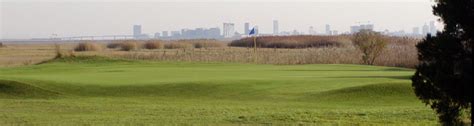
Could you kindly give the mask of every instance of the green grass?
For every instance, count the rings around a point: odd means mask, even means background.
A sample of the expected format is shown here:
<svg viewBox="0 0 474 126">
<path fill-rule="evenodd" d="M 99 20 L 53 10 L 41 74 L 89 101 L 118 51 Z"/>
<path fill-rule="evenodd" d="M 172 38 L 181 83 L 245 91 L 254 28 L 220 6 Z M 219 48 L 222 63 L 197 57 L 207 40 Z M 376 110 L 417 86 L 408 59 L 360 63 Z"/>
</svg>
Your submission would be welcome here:
<svg viewBox="0 0 474 126">
<path fill-rule="evenodd" d="M 98 57 L 81 57 L 60 59 L 32 66 L 13 68 L 0 68 L 0 125 L 17 124 L 56 124 L 60 125 L 77 124 L 104 124 L 108 125 L 121 124 L 206 124 L 307 124 L 352 125 L 356 124 L 367 125 L 371 124 L 382 125 L 392 124 L 397 125 L 431 125 L 437 123 L 435 114 L 416 98 L 411 88 L 409 77 L 413 74 L 413 70 L 400 68 L 357 65 L 266 65 L 244 64 L 204 63 L 160 62 L 116 60 Z"/>
</svg>

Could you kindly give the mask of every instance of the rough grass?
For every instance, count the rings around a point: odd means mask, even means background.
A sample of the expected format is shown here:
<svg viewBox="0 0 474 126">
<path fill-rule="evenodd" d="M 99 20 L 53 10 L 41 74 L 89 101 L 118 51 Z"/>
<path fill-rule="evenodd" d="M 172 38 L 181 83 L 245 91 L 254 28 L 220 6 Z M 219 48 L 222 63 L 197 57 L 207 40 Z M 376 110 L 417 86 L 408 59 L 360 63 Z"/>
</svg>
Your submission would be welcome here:
<svg viewBox="0 0 474 126">
<path fill-rule="evenodd" d="M 150 124 L 177 125 L 190 124 L 197 125 L 254 124 L 295 125 L 299 124 L 358 125 L 431 125 L 436 124 L 436 117 L 432 111 L 418 100 L 410 88 L 410 80 L 406 77 L 413 74 L 413 70 L 409 69 L 355 65 L 269 65 L 213 63 L 154 62 L 117 60 L 100 57 L 78 57 L 60 59 L 39 65 L 14 68 L 0 68 L 0 81 L 5 86 L 5 80 L 10 80 L 9 83 L 20 82 L 28 89 L 32 87 L 36 90 L 56 92 L 57 97 L 50 99 L 46 99 L 42 97 L 15 97 L 0 95 L 0 106 L 7 109 L 0 109 L 3 114 L 0 120 L 0 125 L 9 124 L 20 124 L 27 125 L 44 124 L 69 125 L 76 124 L 91 125 Z M 27 93 L 31 91 L 21 88 L 16 89 Z"/>
</svg>

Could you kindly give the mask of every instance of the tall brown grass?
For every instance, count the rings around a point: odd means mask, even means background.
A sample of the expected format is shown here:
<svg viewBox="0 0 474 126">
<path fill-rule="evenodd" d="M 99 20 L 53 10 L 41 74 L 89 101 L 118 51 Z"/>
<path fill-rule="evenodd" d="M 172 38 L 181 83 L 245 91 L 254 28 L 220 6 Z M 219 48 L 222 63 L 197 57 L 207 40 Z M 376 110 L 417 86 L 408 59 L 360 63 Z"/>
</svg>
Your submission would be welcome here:
<svg viewBox="0 0 474 126">
<path fill-rule="evenodd" d="M 302 35 L 298 36 L 263 36 L 257 37 L 256 40 L 257 47 L 264 48 L 307 48 L 328 47 L 338 47 L 344 45 L 344 42 L 348 42 L 348 38 L 344 36 L 326 36 L 306 35 Z M 229 45 L 231 46 L 240 47 L 253 47 L 254 45 L 254 40 L 255 38 L 251 37 L 241 39 L 232 41 Z"/>
<path fill-rule="evenodd" d="M 174 41 L 165 43 L 165 49 L 158 51 L 137 51 L 130 53 L 106 54 L 109 56 L 118 58 L 137 59 L 146 59 L 150 60 L 171 61 L 202 62 L 221 62 L 244 63 L 275 64 L 364 64 L 360 57 L 364 54 L 353 45 L 346 42 L 344 46 L 334 46 L 296 49 L 282 48 L 258 48 L 257 53 L 254 52 L 253 49 L 240 47 L 212 48 L 201 50 L 192 49 L 190 42 L 182 41 Z M 373 65 L 386 66 L 391 66 L 412 68 L 417 64 L 416 47 L 417 39 L 412 39 L 396 37 L 392 38 L 388 38 L 386 48 L 381 52 L 380 57 L 374 61 Z"/>
<path fill-rule="evenodd" d="M 226 47 L 227 45 L 227 43 L 215 40 L 202 40 L 198 41 L 190 42 L 193 44 L 194 48 L 219 48 Z"/>
<path fill-rule="evenodd" d="M 362 53 L 349 42 L 345 46 L 335 47 L 299 48 L 295 49 L 285 48 L 258 48 L 256 54 L 252 48 L 236 47 L 216 47 L 210 48 L 188 49 L 193 47 L 183 48 L 164 49 L 154 50 L 138 50 L 141 41 L 131 41 L 136 42 L 137 46 L 135 51 L 120 51 L 113 49 L 106 49 L 102 51 L 92 51 L 78 52 L 74 55 L 95 55 L 109 57 L 130 59 L 143 60 L 171 61 L 198 62 L 219 62 L 242 63 L 275 64 L 363 64 L 361 59 Z M 374 65 L 412 68 L 418 63 L 416 47 L 415 46 L 419 39 L 396 37 L 389 37 L 387 45 L 380 55 L 380 58 L 375 59 Z M 34 63 L 54 57 L 56 52 L 54 46 L 48 45 L 25 44 L 25 45 L 15 44 L 1 49 L 2 53 L 0 56 L 0 66 L 14 66 L 21 65 L 30 60 Z M 59 48 L 61 55 L 67 56 L 67 50 L 73 50 L 76 44 L 61 44 Z M 165 41 L 164 44 L 178 42 L 176 41 Z M 114 43 L 121 43 L 125 41 L 114 41 Z"/>
<path fill-rule="evenodd" d="M 167 49 L 187 49 L 194 48 L 193 44 L 192 43 L 178 42 L 170 42 L 168 43 L 167 43 L 163 46 Z"/>
<path fill-rule="evenodd" d="M 5 45 L 4 44 L 0 42 L 0 48 L 5 47 Z"/>
<path fill-rule="evenodd" d="M 84 43 L 79 43 L 74 49 L 74 51 L 101 51 L 103 49 L 102 45 L 97 43 L 91 42 L 82 42 Z"/>
</svg>

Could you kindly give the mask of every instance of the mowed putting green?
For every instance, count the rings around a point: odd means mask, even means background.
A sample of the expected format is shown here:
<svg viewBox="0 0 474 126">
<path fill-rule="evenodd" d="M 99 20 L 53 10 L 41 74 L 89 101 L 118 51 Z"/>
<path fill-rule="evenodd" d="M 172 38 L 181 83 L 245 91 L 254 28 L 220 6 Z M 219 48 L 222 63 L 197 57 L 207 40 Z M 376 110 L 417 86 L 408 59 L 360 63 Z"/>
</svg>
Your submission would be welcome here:
<svg viewBox="0 0 474 126">
<path fill-rule="evenodd" d="M 60 125 L 77 124 L 104 124 L 108 125 L 121 124 L 161 124 L 194 124 L 199 125 L 218 124 L 314 124 L 376 124 L 417 125 L 437 123 L 435 113 L 418 100 L 412 90 L 409 78 L 414 71 L 410 69 L 356 65 L 264 65 L 246 64 L 159 62 L 114 60 L 98 57 L 78 57 L 61 59 L 38 65 L 13 68 L 0 68 L 0 125 L 17 124 L 56 124 Z"/>
</svg>

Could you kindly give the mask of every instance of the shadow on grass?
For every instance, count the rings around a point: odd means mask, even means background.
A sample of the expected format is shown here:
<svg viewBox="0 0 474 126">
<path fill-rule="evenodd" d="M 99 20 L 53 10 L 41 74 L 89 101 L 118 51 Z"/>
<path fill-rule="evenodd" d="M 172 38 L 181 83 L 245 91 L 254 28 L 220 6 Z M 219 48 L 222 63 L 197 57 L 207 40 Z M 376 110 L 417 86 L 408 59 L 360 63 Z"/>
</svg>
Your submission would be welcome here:
<svg viewBox="0 0 474 126">
<path fill-rule="evenodd" d="M 134 84 L 118 86 L 96 85 L 72 84 L 68 84 L 56 82 L 44 81 L 37 81 L 41 85 L 46 85 L 52 88 L 52 90 L 59 91 L 67 95 L 72 96 L 95 97 L 166 97 L 189 98 L 201 98 L 224 99 L 240 99 L 244 100 L 260 99 L 268 97 L 268 89 L 254 88 L 255 85 L 272 83 L 267 81 L 257 81 L 225 82 L 182 82 L 178 83 Z"/>
<path fill-rule="evenodd" d="M 381 78 L 394 79 L 409 80 L 410 80 L 411 76 L 338 76 L 336 77 L 326 77 L 329 78 L 334 78 L 349 79 L 364 78 L 366 79 L 371 78 Z"/>
<path fill-rule="evenodd" d="M 308 69 L 302 69 L 286 70 L 281 70 L 284 71 L 307 71 L 324 72 L 326 71 L 331 72 L 336 72 L 353 71 L 357 72 L 360 71 L 360 72 L 367 71 L 414 71 L 409 69 L 393 68 L 387 68 L 385 69 L 374 69 L 358 70 L 333 70 L 317 69 L 312 69 L 314 70 Z"/>
<path fill-rule="evenodd" d="M 14 81 L 4 80 L 0 80 L 0 98 L 54 98 L 60 95 L 60 93 L 48 90 L 38 87 L 25 83 Z"/>
</svg>

